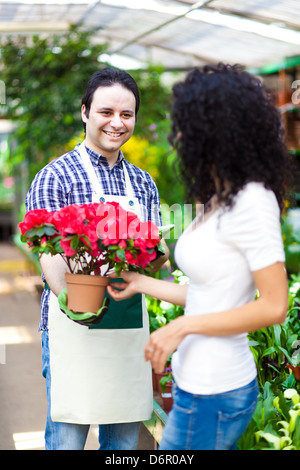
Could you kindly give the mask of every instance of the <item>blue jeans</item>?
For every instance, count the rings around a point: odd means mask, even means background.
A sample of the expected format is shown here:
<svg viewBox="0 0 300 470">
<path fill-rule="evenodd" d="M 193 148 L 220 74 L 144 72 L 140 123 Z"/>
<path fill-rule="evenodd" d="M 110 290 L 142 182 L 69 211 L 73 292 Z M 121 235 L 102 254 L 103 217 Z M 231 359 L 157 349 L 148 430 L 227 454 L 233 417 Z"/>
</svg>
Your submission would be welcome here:
<svg viewBox="0 0 300 470">
<path fill-rule="evenodd" d="M 46 388 L 48 404 L 46 425 L 45 432 L 45 446 L 46 450 L 83 450 L 84 448 L 90 425 L 86 425 L 55 422 L 52 421 L 50 413 L 51 408 L 50 393 L 51 381 L 49 357 L 49 349 L 48 332 L 42 331 L 42 345 L 43 375 L 46 380 Z M 123 423 L 99 425 L 99 441 L 101 450 L 136 450 L 138 443 L 140 426 L 140 422 L 134 422 L 132 423 Z"/>
<path fill-rule="evenodd" d="M 245 431 L 251 419 L 256 407 L 259 392 L 256 379 L 249 384 L 241 388 L 220 394 L 210 395 L 195 395 L 182 390 L 175 384 L 173 388 L 173 407 L 168 416 L 167 422 L 159 448 L 161 450 L 235 450 L 237 447 L 237 442 Z"/>
</svg>

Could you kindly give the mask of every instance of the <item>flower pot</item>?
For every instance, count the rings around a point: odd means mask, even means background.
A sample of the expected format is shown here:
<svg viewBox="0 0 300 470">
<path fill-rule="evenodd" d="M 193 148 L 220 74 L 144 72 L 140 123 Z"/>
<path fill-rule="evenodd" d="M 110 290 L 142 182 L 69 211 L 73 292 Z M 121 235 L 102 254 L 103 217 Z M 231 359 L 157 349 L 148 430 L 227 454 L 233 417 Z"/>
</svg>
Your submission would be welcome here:
<svg viewBox="0 0 300 470">
<path fill-rule="evenodd" d="M 156 374 L 154 370 L 152 370 L 152 380 L 153 392 L 158 392 L 158 383 Z"/>
<path fill-rule="evenodd" d="M 74 312 L 86 313 L 87 312 L 96 313 L 102 306 L 105 294 L 106 288 L 109 282 L 109 278 L 107 277 L 83 274 L 76 274 L 66 273 L 67 292 L 68 302 L 68 309 Z"/>
<path fill-rule="evenodd" d="M 165 387 L 165 391 L 161 393 L 161 395 L 163 403 L 163 408 L 166 413 L 169 413 L 173 405 L 172 388 L 172 383 L 170 382 L 171 383 L 167 383 Z"/>
<path fill-rule="evenodd" d="M 168 373 L 164 372 L 162 373 L 155 373 L 158 387 L 158 391 L 162 400 L 163 404 L 162 406 L 165 412 L 168 413 L 171 409 L 173 405 L 172 388 L 173 383 L 172 379 L 169 375 Z M 161 384 L 161 379 L 167 376 L 169 381 L 165 382 L 167 383 Z"/>
</svg>

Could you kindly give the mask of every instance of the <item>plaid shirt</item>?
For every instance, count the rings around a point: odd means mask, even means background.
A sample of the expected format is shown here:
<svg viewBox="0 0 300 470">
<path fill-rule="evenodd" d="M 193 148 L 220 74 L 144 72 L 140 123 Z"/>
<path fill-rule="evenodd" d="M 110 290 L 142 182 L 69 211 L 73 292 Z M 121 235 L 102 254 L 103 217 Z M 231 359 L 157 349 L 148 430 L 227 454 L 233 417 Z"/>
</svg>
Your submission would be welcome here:
<svg viewBox="0 0 300 470">
<path fill-rule="evenodd" d="M 26 199 L 26 211 L 42 208 L 52 211 L 58 210 L 62 207 L 72 204 L 82 204 L 92 202 L 93 188 L 76 146 L 74 150 L 54 160 L 44 167 L 35 177 L 28 192 Z M 105 158 L 88 148 L 86 148 L 96 173 L 102 185 L 104 194 L 127 196 L 124 172 L 122 162 L 125 163 L 135 196 L 139 201 L 142 211 L 143 220 L 150 220 L 157 225 L 161 225 L 160 202 L 157 187 L 149 174 L 126 161 L 121 151 L 118 160 L 112 169 Z M 41 301 L 41 317 L 39 330 L 48 330 L 49 289 L 44 289 Z"/>
</svg>

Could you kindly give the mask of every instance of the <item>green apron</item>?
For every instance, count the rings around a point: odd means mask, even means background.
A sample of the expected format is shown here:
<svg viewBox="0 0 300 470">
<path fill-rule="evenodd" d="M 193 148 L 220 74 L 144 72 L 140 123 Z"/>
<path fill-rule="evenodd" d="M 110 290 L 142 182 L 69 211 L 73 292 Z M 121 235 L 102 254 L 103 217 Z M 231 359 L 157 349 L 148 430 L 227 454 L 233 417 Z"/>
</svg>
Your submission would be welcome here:
<svg viewBox="0 0 300 470">
<path fill-rule="evenodd" d="M 142 300 L 142 294 L 135 294 L 132 298 L 121 301 L 115 301 L 107 292 L 104 296 L 109 298 L 109 304 L 107 313 L 104 316 L 100 323 L 93 325 L 89 326 L 90 329 L 122 329 L 143 328 Z M 120 278 L 115 279 L 111 279 L 112 282 L 125 282 Z"/>
</svg>

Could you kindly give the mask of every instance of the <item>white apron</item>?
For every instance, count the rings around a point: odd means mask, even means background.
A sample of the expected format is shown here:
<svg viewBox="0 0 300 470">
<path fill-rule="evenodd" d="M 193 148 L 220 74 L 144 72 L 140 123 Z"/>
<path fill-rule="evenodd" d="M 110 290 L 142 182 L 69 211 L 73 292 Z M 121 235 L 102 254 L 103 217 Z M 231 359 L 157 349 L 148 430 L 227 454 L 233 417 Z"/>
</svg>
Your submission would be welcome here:
<svg viewBox="0 0 300 470">
<path fill-rule="evenodd" d="M 144 296 L 142 296 L 142 315 L 143 323 L 141 328 L 113 329 L 95 329 L 80 325 L 72 321 L 65 315 L 60 310 L 56 296 L 50 291 L 49 312 L 48 318 L 51 379 L 51 416 L 53 421 L 83 424 L 102 424 L 141 421 L 150 419 L 153 406 L 152 379 L 151 366 L 144 358 L 144 348 L 149 336 L 149 323 Z M 104 195 L 84 146 L 84 141 L 79 147 L 79 151 L 94 188 L 93 203 L 100 200 L 119 202 L 125 210 L 130 210 L 140 216 L 139 204 L 134 195 L 126 168 L 123 164 L 126 182 L 127 197 Z"/>
</svg>

